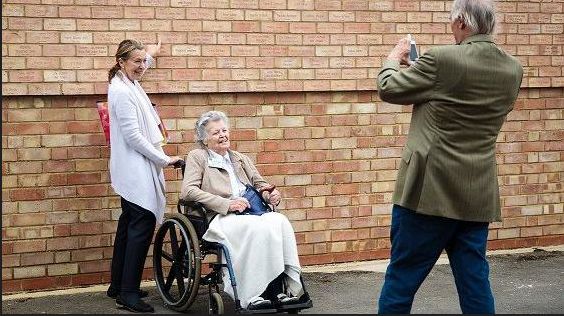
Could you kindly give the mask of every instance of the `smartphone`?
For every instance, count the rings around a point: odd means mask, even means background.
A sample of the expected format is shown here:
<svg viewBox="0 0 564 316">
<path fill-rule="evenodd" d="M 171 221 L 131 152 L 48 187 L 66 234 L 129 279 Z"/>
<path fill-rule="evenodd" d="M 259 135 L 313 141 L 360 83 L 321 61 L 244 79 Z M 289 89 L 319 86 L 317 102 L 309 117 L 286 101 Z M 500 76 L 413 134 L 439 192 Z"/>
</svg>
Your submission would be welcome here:
<svg viewBox="0 0 564 316">
<path fill-rule="evenodd" d="M 413 62 L 417 60 L 419 56 L 417 49 L 416 43 L 411 34 L 408 34 L 409 40 L 410 40 L 410 44 L 409 59 Z"/>
</svg>

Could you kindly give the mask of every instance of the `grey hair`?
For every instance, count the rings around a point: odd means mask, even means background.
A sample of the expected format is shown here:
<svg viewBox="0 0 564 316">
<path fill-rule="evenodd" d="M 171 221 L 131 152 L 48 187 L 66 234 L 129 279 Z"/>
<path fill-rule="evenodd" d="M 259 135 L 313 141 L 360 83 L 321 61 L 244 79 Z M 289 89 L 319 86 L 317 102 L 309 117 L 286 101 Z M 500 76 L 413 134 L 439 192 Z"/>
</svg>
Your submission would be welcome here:
<svg viewBox="0 0 564 316">
<path fill-rule="evenodd" d="M 206 127 L 209 122 L 216 121 L 221 121 L 225 122 L 226 126 L 229 126 L 229 122 L 227 117 L 224 112 L 218 111 L 209 111 L 202 114 L 195 124 L 196 141 L 200 146 L 204 147 L 206 146 L 204 142 L 208 138 Z"/>
<path fill-rule="evenodd" d="M 450 15 L 452 21 L 461 18 L 474 34 L 493 34 L 496 26 L 496 14 L 493 0 L 454 0 Z"/>
</svg>

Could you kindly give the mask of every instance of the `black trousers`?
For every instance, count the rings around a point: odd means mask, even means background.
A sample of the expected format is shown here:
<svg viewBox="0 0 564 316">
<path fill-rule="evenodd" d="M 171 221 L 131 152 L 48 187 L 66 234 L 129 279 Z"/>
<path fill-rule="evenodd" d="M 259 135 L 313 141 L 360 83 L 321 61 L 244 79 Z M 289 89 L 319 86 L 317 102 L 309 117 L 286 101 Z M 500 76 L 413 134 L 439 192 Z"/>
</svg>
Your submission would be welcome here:
<svg viewBox="0 0 564 316">
<path fill-rule="evenodd" d="M 146 258 L 153 236 L 156 224 L 156 219 L 153 213 L 133 203 L 121 198 L 122 213 L 119 219 L 114 244 L 112 261 L 111 266 L 111 283 L 110 287 L 118 291 L 123 299 L 134 304 L 139 298 L 139 290 Z"/>
<path fill-rule="evenodd" d="M 269 284 L 265 290 L 261 295 L 264 299 L 268 299 L 272 301 L 276 300 L 277 295 L 281 293 L 284 293 L 284 279 L 286 275 L 285 273 L 282 273 L 272 281 Z"/>
</svg>

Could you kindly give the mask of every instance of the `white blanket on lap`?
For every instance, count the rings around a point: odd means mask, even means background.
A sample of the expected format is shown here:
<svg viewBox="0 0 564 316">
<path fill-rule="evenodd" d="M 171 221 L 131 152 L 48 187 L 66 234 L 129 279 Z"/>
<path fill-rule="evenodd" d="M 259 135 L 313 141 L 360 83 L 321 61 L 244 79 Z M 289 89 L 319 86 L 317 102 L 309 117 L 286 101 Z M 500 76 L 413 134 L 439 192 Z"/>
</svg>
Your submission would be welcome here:
<svg viewBox="0 0 564 316">
<path fill-rule="evenodd" d="M 220 214 L 215 217 L 210 224 L 209 228 L 203 237 L 207 241 L 220 243 L 226 246 L 229 250 L 236 281 L 237 291 L 242 307 L 246 308 L 250 302 L 262 294 L 270 282 L 283 272 L 287 274 L 286 283 L 289 289 L 288 293 L 298 297 L 303 294 L 303 290 L 300 279 L 301 270 L 293 228 L 287 218 L 282 213 L 270 212 L 260 216 L 250 215 L 241 215 L 229 214 L 225 216 Z M 227 269 L 223 271 L 224 291 L 234 298 L 233 290 Z M 225 257 L 222 262 L 226 262 Z"/>
</svg>

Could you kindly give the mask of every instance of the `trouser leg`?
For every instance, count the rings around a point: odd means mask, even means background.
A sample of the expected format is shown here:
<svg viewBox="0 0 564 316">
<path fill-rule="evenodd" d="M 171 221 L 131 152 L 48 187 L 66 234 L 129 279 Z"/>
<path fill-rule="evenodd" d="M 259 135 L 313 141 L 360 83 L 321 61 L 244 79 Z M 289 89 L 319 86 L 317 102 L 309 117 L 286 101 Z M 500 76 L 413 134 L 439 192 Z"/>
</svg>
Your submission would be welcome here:
<svg viewBox="0 0 564 316">
<path fill-rule="evenodd" d="M 152 239 L 156 223 L 155 217 L 153 213 L 133 203 L 126 201 L 127 206 L 130 210 L 131 217 L 127 231 L 127 242 L 122 279 L 121 296 L 127 301 L 132 302 L 139 299 L 139 289 L 146 258 Z"/>
<path fill-rule="evenodd" d="M 269 284 L 266 289 L 261 295 L 261 297 L 266 298 L 264 299 L 274 300 L 278 294 L 283 293 L 283 282 L 285 274 L 286 273 L 282 273 L 272 281 Z"/>
<path fill-rule="evenodd" d="M 419 214 L 395 204 L 392 211 L 391 238 L 391 258 L 385 276 L 384 282 L 379 300 L 378 314 L 401 314 L 410 312 L 415 294 L 433 267 L 454 230 L 451 220 L 444 218 Z"/>
<path fill-rule="evenodd" d="M 489 266 L 485 255 L 487 243 L 488 229 L 488 223 L 470 222 L 461 222 L 459 228 L 446 248 L 458 293 L 461 309 L 463 313 L 478 314 L 491 314 L 495 313 L 494 299 L 489 280 Z"/>
<path fill-rule="evenodd" d="M 121 284 L 124 265 L 125 256 L 127 244 L 127 236 L 128 226 L 130 219 L 129 208 L 124 205 L 125 200 L 121 197 L 121 202 L 122 212 L 119 218 L 115 237 L 114 241 L 113 254 L 111 264 L 111 281 L 110 288 L 118 294 L 121 289 Z"/>
</svg>

